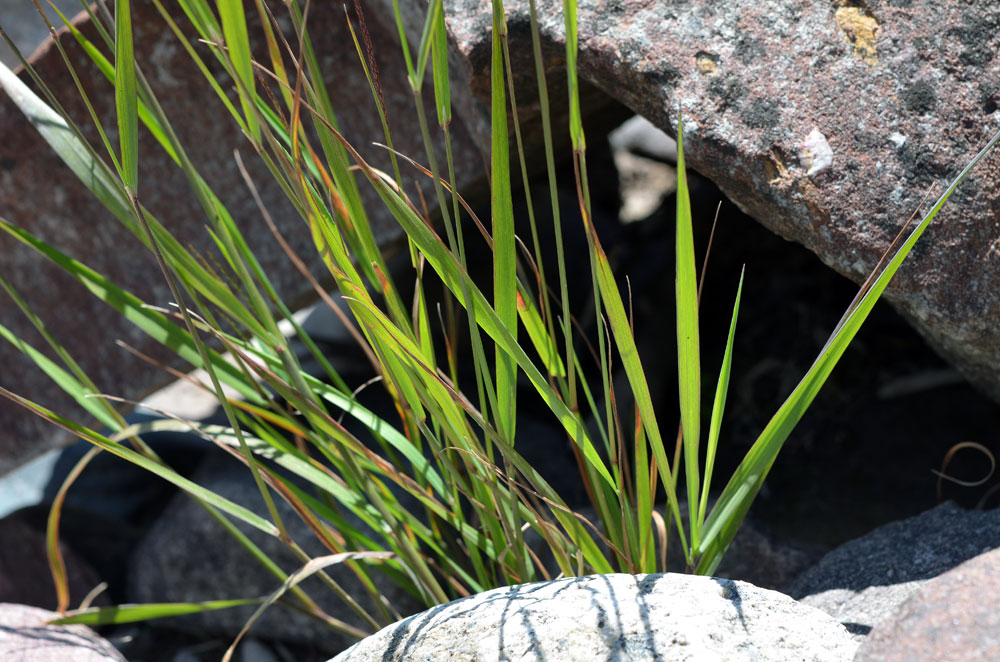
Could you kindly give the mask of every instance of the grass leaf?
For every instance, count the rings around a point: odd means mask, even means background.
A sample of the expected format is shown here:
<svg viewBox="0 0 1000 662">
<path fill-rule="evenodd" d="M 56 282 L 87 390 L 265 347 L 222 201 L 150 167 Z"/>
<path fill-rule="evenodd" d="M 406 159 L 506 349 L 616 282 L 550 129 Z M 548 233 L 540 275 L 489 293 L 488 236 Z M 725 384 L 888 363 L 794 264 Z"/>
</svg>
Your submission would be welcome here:
<svg viewBox="0 0 1000 662">
<path fill-rule="evenodd" d="M 683 450 L 692 547 L 697 547 L 699 532 L 697 515 L 700 480 L 699 476 L 700 406 L 701 395 L 697 273 L 696 268 L 690 205 L 683 150 L 683 122 L 679 122 L 677 133 L 677 151 L 676 274 L 675 288 L 676 300 L 678 375 L 680 409 L 683 433 Z"/>
<path fill-rule="evenodd" d="M 136 84 L 131 15 L 131 0 L 115 0 L 115 97 L 121 154 L 122 179 L 127 189 L 133 196 L 136 192 L 138 183 L 138 98 L 136 92 Z"/>
</svg>

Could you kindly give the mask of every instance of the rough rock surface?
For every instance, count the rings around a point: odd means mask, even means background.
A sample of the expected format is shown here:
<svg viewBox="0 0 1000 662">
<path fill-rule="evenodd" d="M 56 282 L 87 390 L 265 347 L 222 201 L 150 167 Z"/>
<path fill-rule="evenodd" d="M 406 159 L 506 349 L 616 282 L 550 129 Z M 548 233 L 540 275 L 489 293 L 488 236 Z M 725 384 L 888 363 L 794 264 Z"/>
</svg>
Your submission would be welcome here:
<svg viewBox="0 0 1000 662">
<path fill-rule="evenodd" d="M 623 659 L 641 661 L 686 659 L 798 661 L 848 661 L 857 646 L 842 626 L 820 612 L 797 603 L 783 595 L 740 582 L 704 577 L 670 574 L 632 576 L 619 574 L 566 579 L 497 589 L 428 610 L 385 629 L 338 655 L 331 662 L 360 662 L 416 660 L 492 662 L 498 660 L 557 660 L 568 662 Z"/>
<path fill-rule="evenodd" d="M 232 120 L 150 2 L 135 3 L 133 19 L 138 60 L 193 162 L 227 207 L 286 302 L 293 306 L 311 291 L 267 229 L 235 165 L 232 151 L 238 147 L 269 211 L 293 248 L 315 268 L 320 264 L 307 229 L 265 167 L 258 162 Z M 0 93 L 0 216 L 64 250 L 150 303 L 165 306 L 172 300 L 152 256 L 92 196 L 54 154 L 4 92 Z M 114 346 L 117 338 L 163 361 L 171 354 L 130 325 L 121 321 L 116 313 L 7 235 L 0 237 L 0 272 L 14 284 L 103 392 L 137 400 L 172 379 L 162 371 Z M 310 10 L 310 24 L 319 63 L 337 89 L 332 101 L 343 133 L 378 167 L 390 169 L 384 152 L 370 145 L 385 138 L 347 25 L 342 3 L 319 3 Z M 204 229 L 204 216 L 183 175 L 147 133 L 140 131 L 140 200 L 166 226 L 205 255 L 214 254 L 213 243 Z M 400 65 L 397 31 L 369 21 L 396 148 L 422 161 L 426 160 L 413 109 L 413 98 Z M 6 400 L 0 407 L 0 474 L 61 443 L 61 431 Z M 1 341 L 2 386 L 66 415 L 80 410 L 14 347 Z M 32 57 L 37 70 L 95 145 L 100 141 L 59 53 L 49 40 Z M 115 125 L 112 87 L 88 60 L 74 39 L 63 30 L 60 38 L 109 133 Z M 483 180 L 482 162 L 458 118 L 451 125 L 456 169 L 466 184 Z M 360 184 L 379 240 L 389 242 L 399 237 L 399 230 L 369 185 Z M 37 347 L 45 346 L 28 321 L 2 294 L 0 323 Z M 77 18 L 77 26 L 92 42 L 102 42 L 85 15 Z M 410 172 L 408 181 L 420 180 L 425 198 L 434 200 L 430 180 Z M 191 39 L 214 72 L 222 74 L 204 45 Z M 187 35 L 194 31 L 181 21 Z"/>
<path fill-rule="evenodd" d="M 202 508 L 184 493 L 178 494 L 132 555 L 128 592 L 129 602 L 180 602 L 232 598 L 250 598 L 268 596 L 281 582 L 267 571 Z M 355 641 L 299 613 L 277 605 L 271 608 L 254 624 L 251 634 L 261 638 L 322 646 L 331 654 L 346 647 Z M 229 456 L 215 450 L 198 469 L 192 480 L 217 494 L 267 517 L 267 511 L 249 472 L 243 464 Z M 211 611 L 185 617 L 152 621 L 151 625 L 231 638 L 236 636 L 257 607 L 250 607 Z M 302 582 L 303 589 L 329 614 L 362 629 L 368 627 L 315 576 Z M 291 538 L 312 557 L 329 554 L 303 522 L 283 500 L 276 498 L 275 503 Z M 240 523 L 239 528 L 288 574 L 304 563 L 276 539 Z M 356 576 L 343 566 L 331 566 L 326 571 L 373 615 L 378 613 Z M 420 610 L 419 603 L 376 573 L 376 585 L 402 617 Z M 364 526 L 355 519 L 354 526 Z"/>
<path fill-rule="evenodd" d="M 0 520 L 0 584 L 0 603 L 15 603 L 43 608 L 57 608 L 56 593 L 46 555 L 46 542 L 44 534 L 29 525 L 21 515 L 16 513 Z M 64 544 L 60 546 L 67 568 L 71 606 L 79 604 L 101 581 L 93 569 Z"/>
<path fill-rule="evenodd" d="M 871 632 L 854 657 L 857 662 L 900 662 L 919 659 L 936 660 L 961 660 L 965 662 L 1000 660 L 1000 549 L 979 556 L 928 582 Z"/>
<path fill-rule="evenodd" d="M 89 628 L 80 625 L 64 626 L 45 626 L 46 621 L 56 618 L 58 614 L 42 609 L 9 603 L 0 603 L 0 658 L 6 662 L 126 662 L 110 643 L 98 636 Z"/>
<path fill-rule="evenodd" d="M 819 3 L 800 0 L 745 0 L 721 3 L 708 0 L 627 2 L 605 0 L 583 4 L 579 10 L 579 76 L 673 134 L 683 113 L 687 163 L 714 181 L 738 205 L 773 231 L 805 245 L 837 271 L 858 281 L 864 278 L 929 189 L 936 196 L 998 129 L 1000 95 L 1000 5 L 949 0 L 841 0 Z M 886 296 L 946 358 L 995 398 L 1000 398 L 1000 213 L 1000 154 L 994 154 L 972 174 L 923 238 Z M 457 106 L 482 145 L 488 132 L 491 13 L 489 0 L 449 0 L 444 3 L 456 64 L 470 91 Z M 505 2 L 514 74 L 520 78 L 519 111 L 525 122 L 534 109 L 528 0 Z M 565 40 L 561 1 L 541 0 L 537 3 L 549 83 L 561 77 Z M 419 39 L 423 1 L 407 0 L 404 4 L 412 40 Z M 384 16 L 390 3 L 380 0 Z"/>
<path fill-rule="evenodd" d="M 827 612 L 856 634 L 866 634 L 931 579 L 986 551 L 1000 546 L 1000 511 L 966 511 L 949 502 L 912 518 L 891 523 L 831 551 L 817 564 L 783 588 L 783 592 L 807 604 Z"/>
</svg>

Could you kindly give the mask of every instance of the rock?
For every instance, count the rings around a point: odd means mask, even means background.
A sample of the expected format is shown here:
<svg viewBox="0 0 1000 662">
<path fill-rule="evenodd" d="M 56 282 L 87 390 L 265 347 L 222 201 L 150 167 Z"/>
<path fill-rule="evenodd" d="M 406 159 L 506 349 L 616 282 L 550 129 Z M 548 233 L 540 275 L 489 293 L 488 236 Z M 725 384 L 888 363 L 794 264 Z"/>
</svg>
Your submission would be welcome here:
<svg viewBox="0 0 1000 662">
<path fill-rule="evenodd" d="M 676 141 L 658 128 L 642 116 L 636 115 L 625 122 L 609 134 L 609 141 L 613 150 L 629 152 L 646 158 L 663 162 L 676 164 L 678 154 Z"/>
<path fill-rule="evenodd" d="M 988 661 L 1000 659 L 1000 565 L 1000 548 L 979 556 L 929 581 L 906 601 L 888 618 L 876 626 L 859 649 L 855 658 L 857 662 L 902 662 L 908 660 L 937 660 Z"/>
<path fill-rule="evenodd" d="M 841 622 L 855 634 L 866 634 L 931 579 L 988 550 L 1000 546 L 1000 511 L 966 511 L 949 502 L 914 517 L 885 525 L 828 553 L 821 561 L 783 588 L 784 592 L 806 604 L 821 609 Z"/>
<path fill-rule="evenodd" d="M 125 662 L 125 660 L 110 643 L 100 637 L 89 628 L 81 625 L 62 626 L 46 625 L 47 621 L 58 617 L 57 613 L 33 607 L 8 603 L 0 603 L 0 659 L 8 662 Z"/>
<path fill-rule="evenodd" d="M 597 2 L 579 8 L 579 76 L 673 135 L 683 113 L 687 164 L 711 179 L 742 209 L 774 231 L 809 248 L 840 273 L 858 281 L 864 279 L 930 187 L 936 196 L 996 131 L 999 119 L 1000 5 L 947 0 L 885 0 L 821 3 L 798 0 L 765 0 L 752 5 L 694 0 L 687 2 Z M 973 173 L 925 235 L 885 296 L 935 347 L 977 385 L 1000 400 L 1000 260 L 1000 216 L 1000 154 L 995 153 Z M 448 0 L 444 5 L 454 57 L 468 89 L 457 108 L 480 141 L 489 114 L 490 0 Z M 505 2 L 510 45 L 524 123 L 536 112 L 527 0 Z M 564 65 L 564 23 L 560 0 L 537 1 L 543 52 L 550 82 L 559 81 Z M 413 42 L 419 38 L 426 2 L 406 0 L 403 4 Z M 549 97 L 558 105 L 564 97 L 553 92 Z M 379 0 L 386 17 L 390 0 Z"/>
<path fill-rule="evenodd" d="M 819 611 L 799 604 L 783 595 L 740 582 L 697 576 L 669 574 L 631 576 L 619 574 L 566 579 L 497 589 L 434 608 L 384 629 L 335 657 L 331 662 L 358 662 L 420 660 L 443 662 L 466 660 L 559 660 L 563 662 L 588 662 L 599 659 L 656 660 L 697 659 L 725 661 L 782 660 L 845 661 L 853 655 L 856 645 L 843 627 Z"/>
<path fill-rule="evenodd" d="M 294 250 L 319 274 L 325 273 L 305 226 L 267 170 L 255 157 L 209 86 L 150 2 L 135 3 L 132 19 L 138 60 L 193 162 L 229 209 L 272 281 L 292 310 L 302 305 L 312 292 L 269 232 L 233 161 L 233 149 L 238 147 L 270 213 Z M 0 207 L 4 217 L 72 255 L 149 303 L 165 306 L 172 300 L 151 254 L 107 212 L 60 161 L 5 94 L 0 94 Z M 178 366 L 176 358 L 31 251 L 6 235 L 0 238 L 0 272 L 11 281 L 103 392 L 138 400 L 172 379 L 163 371 L 112 345 L 117 338 L 160 360 Z M 309 21 L 318 61 L 337 89 L 333 102 L 342 131 L 374 165 L 392 171 L 385 153 L 370 143 L 384 140 L 382 128 L 347 25 L 342 3 L 321 3 L 310 10 Z M 182 173 L 143 129 L 138 144 L 142 170 L 139 198 L 182 241 L 206 256 L 215 255 L 214 244 L 204 229 L 205 218 Z M 396 148 L 424 163 L 426 159 L 404 67 L 400 66 L 397 31 L 369 21 Z M 69 438 L 28 411 L 6 402 L 0 409 L 0 475 L 47 450 L 61 445 Z M 71 418 L 81 418 L 71 398 L 63 394 L 12 345 L 0 342 L 0 365 L 4 366 L 4 387 Z M 99 138 L 59 53 L 50 39 L 34 56 L 33 65 L 95 145 Z M 106 127 L 115 126 L 112 88 L 66 31 L 59 37 Z M 464 193 L 473 194 L 477 182 L 485 182 L 481 158 L 457 117 L 451 126 L 456 171 Z M 387 245 L 400 238 L 399 228 L 369 185 L 360 187 L 378 240 Z M 37 347 L 45 345 L 15 305 L 0 304 L 0 323 Z M 434 194 L 429 179 L 403 169 L 408 182 L 419 181 L 425 197 L 433 207 Z M 75 24 L 92 42 L 103 43 L 94 25 L 82 14 Z M 205 47 L 194 39 L 196 47 L 221 79 L 222 73 Z M 194 31 L 177 15 L 186 35 Z"/>
<path fill-rule="evenodd" d="M 279 587 L 280 581 L 267 571 L 210 516 L 185 494 L 181 493 L 156 522 L 132 555 L 128 588 L 130 602 L 181 602 L 219 599 L 264 597 Z M 323 646 L 328 653 L 342 650 L 355 641 L 297 612 L 275 605 L 249 631 L 254 637 Z M 212 451 L 192 477 L 193 481 L 266 517 L 266 509 L 249 472 L 242 463 L 218 451 Z M 173 619 L 151 620 L 150 625 L 231 638 L 235 637 L 257 607 L 252 606 L 214 611 Z M 330 553 L 284 501 L 275 496 L 275 503 L 292 539 L 313 557 Z M 329 614 L 362 629 L 368 627 L 315 577 L 311 577 L 300 585 Z M 304 563 L 277 540 L 245 525 L 237 524 L 275 563 L 290 574 Z M 326 570 L 345 590 L 378 619 L 378 613 L 358 579 L 344 566 L 332 566 Z M 377 573 L 376 585 L 394 609 L 403 615 L 415 613 L 422 605 Z"/>
<path fill-rule="evenodd" d="M 57 597 L 47 558 L 45 534 L 30 525 L 19 512 L 0 520 L 0 579 L 0 603 L 14 603 L 48 609 L 57 608 Z M 62 544 L 61 548 L 69 582 L 70 607 L 78 605 L 101 581 L 95 571 L 72 550 Z"/>
</svg>

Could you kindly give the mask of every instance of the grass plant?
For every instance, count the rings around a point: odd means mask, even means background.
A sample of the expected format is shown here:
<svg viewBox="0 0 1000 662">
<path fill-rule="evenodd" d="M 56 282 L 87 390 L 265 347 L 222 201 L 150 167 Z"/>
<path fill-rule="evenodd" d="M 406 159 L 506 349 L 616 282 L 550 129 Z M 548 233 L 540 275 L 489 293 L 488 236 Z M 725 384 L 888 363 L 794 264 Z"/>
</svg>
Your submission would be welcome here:
<svg viewBox="0 0 1000 662">
<path fill-rule="evenodd" d="M 411 49 L 395 2 L 405 69 L 426 154 L 410 155 L 433 181 L 432 212 L 413 202 L 401 171 L 410 165 L 392 151 L 392 173 L 379 171 L 362 157 L 338 123 L 308 29 L 308 1 L 179 0 L 169 6 L 153 0 L 165 23 L 218 94 L 219 107 L 244 133 L 247 148 L 266 166 L 298 213 L 349 314 L 348 323 L 398 413 L 383 419 L 359 404 L 353 392 L 292 316 L 230 215 L 185 149 L 169 119 L 134 58 L 130 2 L 120 0 L 111 13 L 100 3 L 90 18 L 103 29 L 97 44 L 65 24 L 115 88 L 116 127 L 104 127 L 92 113 L 101 141 L 91 145 L 26 62 L 40 96 L 0 64 L 0 84 L 53 149 L 117 220 L 151 251 L 170 289 L 174 310 L 152 306 L 17 225 L 0 218 L 0 228 L 58 266 L 193 368 L 202 368 L 227 418 L 226 427 L 175 419 L 130 426 L 1 274 L 0 283 L 42 332 L 51 351 L 36 350 L 0 326 L 0 334 L 20 348 L 96 421 L 85 425 L 1 388 L 0 394 L 92 444 L 168 480 L 199 502 L 276 577 L 276 594 L 260 600 L 261 610 L 280 597 L 349 636 L 361 637 L 392 620 L 389 610 L 366 610 L 324 571 L 330 564 L 346 564 L 374 594 L 374 573 L 383 573 L 428 606 L 500 586 L 548 578 L 552 574 L 525 539 L 531 529 L 561 575 L 665 571 L 667 544 L 674 537 L 690 571 L 710 575 L 718 566 L 782 447 L 913 246 L 966 174 L 1000 139 L 1000 134 L 959 174 L 920 221 L 906 226 L 848 308 L 803 378 L 773 417 L 713 502 L 711 498 L 743 281 L 739 281 L 719 375 L 704 375 L 699 343 L 698 279 L 684 157 L 683 123 L 677 125 L 676 298 L 680 435 L 665 437 L 637 350 L 629 307 L 593 223 L 576 67 L 576 1 L 564 0 L 572 159 L 579 208 L 589 247 L 591 289 L 598 316 L 594 356 L 574 329 L 568 298 L 580 275 L 567 273 L 547 85 L 533 0 L 530 8 L 548 183 L 556 237 L 555 270 L 540 249 L 533 215 L 525 255 L 519 254 L 513 201 L 529 190 L 517 115 L 503 5 L 494 0 L 491 90 L 490 216 L 486 236 L 493 259 L 492 292 L 470 277 L 467 255 L 469 213 L 451 183 L 456 179 L 449 132 L 452 105 L 443 2 L 430 0 L 419 45 Z M 139 131 L 149 132 L 184 173 L 216 247 L 217 267 L 208 268 L 141 204 Z M 575 448 L 580 474 L 600 521 L 590 523 L 576 513 L 517 450 L 518 382 L 528 382 Z M 265 517 L 191 482 L 160 461 L 141 436 L 161 429 L 188 430 L 242 457 L 266 504 Z M 243 599 L 194 605 L 147 605 L 70 611 L 57 549 L 59 501 L 48 537 L 65 623 L 114 623 L 245 604 Z M 416 287 L 401 290 L 373 233 L 361 188 L 372 187 L 406 236 Z M 289 576 L 232 524 L 239 521 L 281 540 L 302 559 L 302 568 Z M 330 555 L 312 560 L 290 536 L 274 504 L 284 498 L 328 549 Z M 297 584 L 314 573 L 366 624 L 360 628 L 323 611 Z M 394 138 L 360 29 L 355 42 L 390 149 Z M 262 219 L 323 303 L 337 305 L 283 240 L 261 203 Z M 292 351 L 281 321 L 289 323 L 325 374 L 308 374 Z M 443 351 L 427 286 L 436 279 L 446 292 Z M 456 345 L 470 347 L 472 387 L 459 387 Z M 717 379 L 707 428 L 702 430 L 702 380 Z M 376 443 L 366 445 L 341 422 L 345 414 L 367 429 Z M 614 393 L 613 366 L 624 369 L 632 397 Z M 206 56 L 224 69 L 235 101 L 211 75 Z M 193 48 L 176 20 L 181 12 L 201 42 Z M 429 135 L 435 121 L 444 137 L 442 164 Z M 266 53 L 251 53 L 249 30 L 262 34 Z M 424 98 L 433 96 L 436 117 L 424 113 Z M 293 30 L 282 31 L 277 14 L 285 15 Z M 223 384 L 239 393 L 239 399 L 224 396 Z M 614 403 L 634 402 L 627 412 Z"/>
</svg>

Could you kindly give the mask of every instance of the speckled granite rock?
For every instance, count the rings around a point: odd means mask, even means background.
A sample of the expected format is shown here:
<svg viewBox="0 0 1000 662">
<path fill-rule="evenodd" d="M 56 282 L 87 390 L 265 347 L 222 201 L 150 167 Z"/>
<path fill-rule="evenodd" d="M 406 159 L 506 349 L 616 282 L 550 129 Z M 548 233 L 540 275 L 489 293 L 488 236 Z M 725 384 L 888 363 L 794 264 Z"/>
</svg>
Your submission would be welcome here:
<svg viewBox="0 0 1000 662">
<path fill-rule="evenodd" d="M 950 660 L 966 662 L 987 662 L 1000 659 L 1000 550 L 994 550 L 977 557 L 929 581 L 873 630 L 859 649 L 855 658 L 856 662 L 904 662 L 914 660 Z"/>
<path fill-rule="evenodd" d="M 48 626 L 44 622 L 59 617 L 56 613 L 33 607 L 9 603 L 0 603 L 0 658 L 6 662 L 126 662 L 111 644 L 97 635 L 89 628 L 80 625 L 66 626 Z"/>
<path fill-rule="evenodd" d="M 851 659 L 857 645 L 843 627 L 823 613 L 800 604 L 779 593 L 740 582 L 679 574 L 633 575 L 618 574 L 565 579 L 497 589 L 434 608 L 386 628 L 335 657 L 331 662 L 386 662 L 420 660 L 440 662 L 517 660 L 530 661 L 590 662 L 594 660 L 708 660 L 730 662 L 757 660 L 783 661 L 841 662 Z"/>
<path fill-rule="evenodd" d="M 713 180 L 734 202 L 773 231 L 807 246 L 838 272 L 858 280 L 865 277 L 929 187 L 937 194 L 1000 126 L 1000 57 L 1000 4 L 950 0 L 894 0 L 807 2 L 800 0 L 743 0 L 721 3 L 708 0 L 628 2 L 601 0 L 579 6 L 579 76 L 672 134 L 683 111 L 688 164 Z M 963 374 L 1000 399 L 1000 193 L 1000 154 L 995 154 L 970 177 L 924 237 L 886 296 Z M 491 14 L 489 0 L 446 0 L 445 9 L 457 68 L 468 89 L 457 106 L 482 143 L 488 127 Z M 538 110 L 534 103 L 527 0 L 505 2 L 515 74 L 524 86 L 518 98 L 523 122 Z M 559 0 L 537 1 L 549 81 L 560 79 L 564 58 L 564 22 Z M 423 0 L 403 1 L 413 40 L 418 39 Z M 378 0 L 384 14 L 390 0 Z"/>
</svg>

